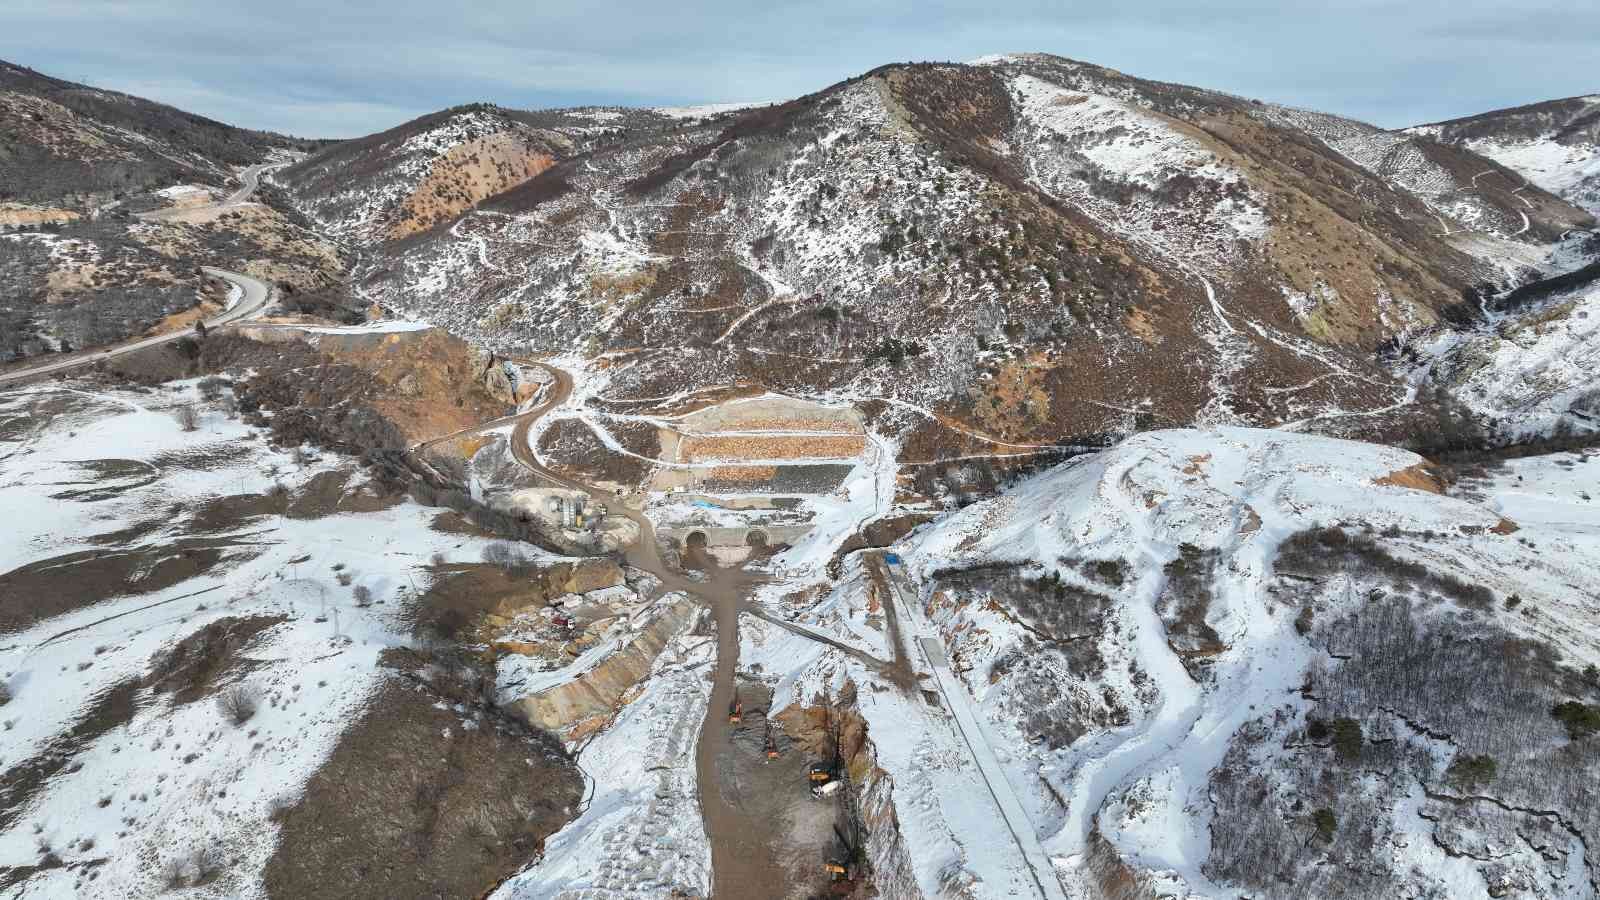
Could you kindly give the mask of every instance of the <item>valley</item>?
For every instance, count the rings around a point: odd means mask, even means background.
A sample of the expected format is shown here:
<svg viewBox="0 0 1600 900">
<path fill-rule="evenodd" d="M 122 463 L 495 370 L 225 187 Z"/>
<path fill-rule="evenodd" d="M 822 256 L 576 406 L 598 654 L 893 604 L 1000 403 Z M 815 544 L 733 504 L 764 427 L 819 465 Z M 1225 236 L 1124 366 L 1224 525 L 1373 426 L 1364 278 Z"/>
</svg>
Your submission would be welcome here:
<svg viewBox="0 0 1600 900">
<path fill-rule="evenodd" d="M 452 107 L 362 139 L 307 142 L 102 98 L 8 63 L 0 73 L 0 121 L 38 171 L 1 217 L 0 509 L 0 897 L 725 897 L 1593 897 L 1600 893 L 1600 819 L 1589 799 L 1600 764 L 1600 468 L 1594 98 L 1577 98 L 1396 131 L 1038 53 L 953 64 L 892 64 L 785 103 L 708 109 Z"/>
</svg>

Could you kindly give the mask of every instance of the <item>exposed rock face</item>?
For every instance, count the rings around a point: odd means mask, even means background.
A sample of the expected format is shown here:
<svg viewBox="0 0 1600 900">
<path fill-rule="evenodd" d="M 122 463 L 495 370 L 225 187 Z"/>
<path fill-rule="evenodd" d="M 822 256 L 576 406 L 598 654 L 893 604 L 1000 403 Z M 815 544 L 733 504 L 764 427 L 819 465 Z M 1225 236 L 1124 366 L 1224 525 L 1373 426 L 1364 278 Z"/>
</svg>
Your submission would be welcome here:
<svg viewBox="0 0 1600 900">
<path fill-rule="evenodd" d="M 596 558 L 582 560 L 570 566 L 563 581 L 558 582 L 562 593 L 587 593 L 624 584 L 624 573 L 616 563 L 608 559 Z M 559 571 L 561 565 L 552 568 Z"/>
<path fill-rule="evenodd" d="M 470 349 L 473 380 L 494 398 L 509 405 L 515 405 L 532 396 L 538 385 L 524 384 L 513 365 L 490 349 L 474 344 Z"/>
<path fill-rule="evenodd" d="M 552 599 L 573 594 L 585 594 L 626 584 L 623 571 L 615 562 L 606 558 L 588 558 L 554 564 L 535 571 L 528 578 L 524 589 L 499 600 L 490 611 L 490 615 L 508 618 L 526 609 L 546 606 Z"/>
<path fill-rule="evenodd" d="M 664 608 L 656 618 L 621 649 L 579 677 L 558 686 L 526 696 L 511 706 L 509 711 L 528 722 L 571 738 L 588 732 L 602 724 L 626 697 L 649 673 L 656 658 L 671 639 L 692 624 L 700 605 L 685 596 Z"/>
</svg>

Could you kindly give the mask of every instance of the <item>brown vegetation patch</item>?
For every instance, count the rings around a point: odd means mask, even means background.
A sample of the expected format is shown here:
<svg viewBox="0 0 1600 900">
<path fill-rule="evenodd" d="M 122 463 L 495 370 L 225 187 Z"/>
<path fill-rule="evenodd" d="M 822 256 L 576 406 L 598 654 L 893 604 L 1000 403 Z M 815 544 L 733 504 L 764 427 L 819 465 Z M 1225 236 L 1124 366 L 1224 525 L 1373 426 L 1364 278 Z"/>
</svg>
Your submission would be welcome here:
<svg viewBox="0 0 1600 900">
<path fill-rule="evenodd" d="M 478 684 L 443 689 L 414 675 L 391 677 L 373 697 L 361 719 L 345 732 L 327 762 L 311 777 L 299 802 L 279 814 L 280 839 L 263 875 L 270 896 L 338 900 L 353 897 L 482 897 L 520 868 L 541 857 L 545 839 L 572 819 L 584 787 L 574 764 L 553 740 L 482 707 L 458 714 L 451 703 L 482 689 Z M 458 671 L 459 663 L 432 666 L 434 673 Z"/>
<path fill-rule="evenodd" d="M 81 551 L 36 561 L 0 575 L 0 633 L 15 632 L 35 623 L 118 596 L 143 594 L 162 590 L 208 572 L 228 557 L 237 558 L 255 550 L 230 549 L 239 546 L 230 542 L 187 539 L 168 544 L 110 551 L 95 550 Z"/>
<path fill-rule="evenodd" d="M 1161 336 L 1156 328 L 1150 313 L 1140 307 L 1131 307 L 1124 317 L 1124 327 L 1146 344 L 1154 345 L 1161 341 Z"/>
<path fill-rule="evenodd" d="M 415 633 L 450 639 L 473 633 L 482 626 L 500 624 L 520 612 L 545 607 L 553 598 L 618 586 L 626 582 L 621 569 L 609 559 L 593 558 L 538 567 L 514 562 L 508 565 L 492 565 L 488 563 L 449 564 L 433 571 L 430 585 L 413 615 Z"/>
<path fill-rule="evenodd" d="M 493 533 L 481 528 L 467 520 L 460 512 L 453 510 L 446 510 L 435 515 L 430 525 L 431 528 L 442 533 L 457 534 L 485 538 L 490 538 L 494 537 Z"/>
<path fill-rule="evenodd" d="M 186 704 L 204 698 L 224 677 L 250 666 L 238 653 L 262 632 L 287 620 L 284 616 L 261 615 L 247 618 L 227 617 L 209 623 L 171 647 L 158 652 L 151 660 L 151 669 L 143 678 L 141 686 L 153 689 L 155 693 L 170 693 L 175 703 Z"/>
</svg>

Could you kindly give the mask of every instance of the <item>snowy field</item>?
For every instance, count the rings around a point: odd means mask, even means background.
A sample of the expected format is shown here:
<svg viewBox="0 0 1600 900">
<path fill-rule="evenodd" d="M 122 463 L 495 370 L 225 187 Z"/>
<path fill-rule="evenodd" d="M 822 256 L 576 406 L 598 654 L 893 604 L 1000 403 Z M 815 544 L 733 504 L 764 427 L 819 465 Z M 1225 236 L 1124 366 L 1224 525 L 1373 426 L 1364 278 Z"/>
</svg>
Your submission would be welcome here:
<svg viewBox="0 0 1600 900">
<path fill-rule="evenodd" d="M 431 529 L 435 511 L 407 502 L 302 519 L 257 506 L 258 516 L 229 520 L 215 503 L 250 496 L 290 498 L 352 462 L 329 454 L 310 461 L 267 448 L 264 437 L 198 400 L 194 382 L 178 382 L 173 390 L 142 392 L 52 385 L 0 394 L 0 509 L 7 510 L 0 573 L 35 564 L 83 566 L 83 558 L 186 543 L 197 553 L 216 545 L 218 562 L 188 577 L 166 577 L 171 560 L 135 565 L 130 588 L 98 591 L 98 598 L 0 635 L 0 676 L 12 699 L 0 709 L 0 764 L 9 769 L 31 766 L 48 777 L 34 788 L 7 785 L 13 805 L 0 814 L 0 866 L 28 868 L 53 857 L 66 865 L 32 876 L 8 897 L 151 897 L 220 863 L 220 872 L 190 896 L 260 897 L 260 872 L 275 845 L 274 810 L 291 803 L 383 678 L 377 666 L 381 651 L 409 642 L 408 608 L 433 553 L 451 562 L 478 560 L 483 541 Z M 226 620 L 265 621 L 207 695 L 187 703 L 148 688 L 148 670 L 185 637 Z M 259 698 L 254 716 L 236 726 L 213 696 L 235 683 Z M 172 412 L 186 402 L 201 409 L 196 431 L 183 431 Z M 13 611 L 29 602 L 26 595 L 0 598 Z M 370 592 L 371 605 L 358 603 L 357 589 Z"/>
</svg>

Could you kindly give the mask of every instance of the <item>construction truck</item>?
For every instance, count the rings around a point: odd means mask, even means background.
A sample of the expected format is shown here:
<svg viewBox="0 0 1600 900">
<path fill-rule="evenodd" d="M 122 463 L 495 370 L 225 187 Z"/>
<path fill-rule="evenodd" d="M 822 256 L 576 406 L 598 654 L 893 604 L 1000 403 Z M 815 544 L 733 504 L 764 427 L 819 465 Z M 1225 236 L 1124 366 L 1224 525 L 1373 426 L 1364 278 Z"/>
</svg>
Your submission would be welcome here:
<svg viewBox="0 0 1600 900">
<path fill-rule="evenodd" d="M 728 720 L 730 724 L 739 724 L 742 720 L 742 702 L 739 698 L 737 692 L 730 702 L 729 709 Z"/>
<path fill-rule="evenodd" d="M 812 796 L 816 799 L 825 799 L 833 797 L 839 790 L 843 782 L 838 780 L 833 780 L 823 783 L 814 785 L 811 789 Z"/>
</svg>

